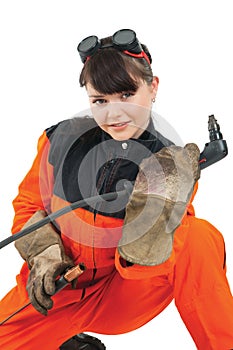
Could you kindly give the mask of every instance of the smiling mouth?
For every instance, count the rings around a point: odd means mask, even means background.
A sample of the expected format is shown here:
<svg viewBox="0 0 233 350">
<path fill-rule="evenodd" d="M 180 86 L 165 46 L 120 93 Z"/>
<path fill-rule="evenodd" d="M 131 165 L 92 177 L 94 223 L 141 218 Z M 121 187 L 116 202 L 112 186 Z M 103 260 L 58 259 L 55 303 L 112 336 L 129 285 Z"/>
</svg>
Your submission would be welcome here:
<svg viewBox="0 0 233 350">
<path fill-rule="evenodd" d="M 123 122 L 119 123 L 109 124 L 109 127 L 121 127 L 125 126 L 129 124 L 129 122 Z"/>
</svg>

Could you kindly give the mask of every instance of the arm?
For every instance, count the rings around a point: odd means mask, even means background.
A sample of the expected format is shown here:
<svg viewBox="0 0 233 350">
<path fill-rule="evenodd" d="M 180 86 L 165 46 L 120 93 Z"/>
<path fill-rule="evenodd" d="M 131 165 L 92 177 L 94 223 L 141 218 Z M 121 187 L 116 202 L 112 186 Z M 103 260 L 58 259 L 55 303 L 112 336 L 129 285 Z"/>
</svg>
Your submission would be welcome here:
<svg viewBox="0 0 233 350">
<path fill-rule="evenodd" d="M 45 315 L 48 309 L 52 308 L 53 304 L 51 297 L 55 292 L 55 279 L 68 268 L 74 265 L 71 259 L 65 253 L 63 245 L 59 234 L 52 224 L 48 224 L 15 241 L 15 246 L 23 259 L 27 262 L 30 272 L 26 287 L 32 304 L 36 310 Z M 15 211 L 15 216 L 12 231 L 14 233 L 18 232 L 21 228 L 29 226 L 44 218 L 50 210 L 50 202 L 53 186 L 53 168 L 48 161 L 48 157 L 50 146 L 50 142 L 45 132 L 40 138 L 38 144 L 38 152 L 31 168 L 20 185 L 18 194 L 13 203 Z"/>
<path fill-rule="evenodd" d="M 18 232 L 29 219 L 33 214 L 39 210 L 49 211 L 51 194 L 53 186 L 53 170 L 52 166 L 48 163 L 48 155 L 50 144 L 49 139 L 44 131 L 38 142 L 38 152 L 36 157 L 33 163 L 31 168 L 21 183 L 19 187 L 19 191 L 17 197 L 13 201 L 13 206 L 15 211 L 15 215 L 13 223 L 12 232 L 14 233 Z"/>
</svg>

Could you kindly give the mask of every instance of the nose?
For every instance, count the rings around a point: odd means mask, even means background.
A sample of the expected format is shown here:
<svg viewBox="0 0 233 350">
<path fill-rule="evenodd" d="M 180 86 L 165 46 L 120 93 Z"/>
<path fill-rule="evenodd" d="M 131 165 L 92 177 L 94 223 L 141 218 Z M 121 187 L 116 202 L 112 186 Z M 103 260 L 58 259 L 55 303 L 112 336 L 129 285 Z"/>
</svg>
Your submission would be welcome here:
<svg viewBox="0 0 233 350">
<path fill-rule="evenodd" d="M 110 102 L 106 107 L 106 114 L 108 121 L 115 120 L 121 117 L 122 113 L 122 103 L 120 102 Z"/>
</svg>

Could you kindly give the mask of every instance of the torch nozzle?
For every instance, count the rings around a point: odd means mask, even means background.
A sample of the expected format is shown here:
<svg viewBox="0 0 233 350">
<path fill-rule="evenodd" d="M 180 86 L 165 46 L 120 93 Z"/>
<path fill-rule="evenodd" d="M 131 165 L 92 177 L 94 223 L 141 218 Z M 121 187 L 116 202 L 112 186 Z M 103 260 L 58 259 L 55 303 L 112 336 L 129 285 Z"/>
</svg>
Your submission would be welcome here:
<svg viewBox="0 0 233 350">
<path fill-rule="evenodd" d="M 210 115 L 208 121 L 208 126 L 209 136 L 210 142 L 205 144 L 205 148 L 204 149 L 202 153 L 201 151 L 199 163 L 200 163 L 200 168 L 203 169 L 216 162 L 222 159 L 228 154 L 228 150 L 226 141 L 224 139 L 223 141 L 223 136 L 221 132 L 220 131 L 220 127 L 215 118 L 214 115 Z"/>
<path fill-rule="evenodd" d="M 210 141 L 220 140 L 223 139 L 223 136 L 221 132 L 220 131 L 220 127 L 218 123 L 217 122 L 216 117 L 215 119 L 214 115 L 210 115 L 209 117 L 208 124 L 209 137 Z"/>
</svg>

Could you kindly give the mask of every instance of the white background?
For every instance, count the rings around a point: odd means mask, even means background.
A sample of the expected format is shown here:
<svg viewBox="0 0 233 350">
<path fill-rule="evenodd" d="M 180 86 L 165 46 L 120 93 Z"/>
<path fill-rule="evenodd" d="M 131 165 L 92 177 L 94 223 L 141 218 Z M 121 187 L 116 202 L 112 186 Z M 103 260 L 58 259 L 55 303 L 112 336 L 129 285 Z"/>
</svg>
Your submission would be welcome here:
<svg viewBox="0 0 233 350">
<path fill-rule="evenodd" d="M 232 221 L 232 176 L 230 167 L 232 163 L 233 71 L 232 67 L 233 61 L 232 38 L 233 29 L 232 12 L 232 2 L 227 0 L 197 1 L 178 0 L 142 1 L 119 0 L 115 2 L 107 1 L 15 0 L 0 1 L 0 118 L 1 122 L 0 149 L 1 170 L 0 175 L 0 240 L 9 236 L 13 217 L 12 200 L 16 195 L 18 185 L 29 168 L 36 153 L 36 143 L 43 129 L 63 119 L 71 117 L 78 112 L 89 107 L 85 92 L 78 84 L 78 76 L 82 66 L 76 48 L 79 41 L 88 35 L 95 34 L 100 37 L 107 36 L 122 28 L 130 28 L 135 30 L 140 41 L 147 44 L 152 54 L 154 74 L 160 77 L 160 85 L 155 110 L 173 125 L 185 143 L 196 142 L 202 150 L 205 143 L 209 141 L 207 127 L 208 115 L 215 114 L 228 145 L 229 151 L 228 157 L 203 171 L 199 184 L 199 191 L 194 202 L 197 216 L 207 219 L 219 229 L 225 237 L 227 252 L 228 276 L 231 287 L 233 287 L 233 265 L 232 246 L 233 242 Z M 180 318 L 175 306 L 171 304 L 163 313 L 147 325 L 136 331 L 125 335 L 113 336 L 100 336 L 110 350 L 131 348 L 135 350 L 144 349 L 145 341 L 150 343 L 149 349 L 193 350 L 195 346 Z M 15 284 L 15 276 L 18 272 L 22 262 L 12 244 L 0 251 L 0 298 Z"/>
</svg>

